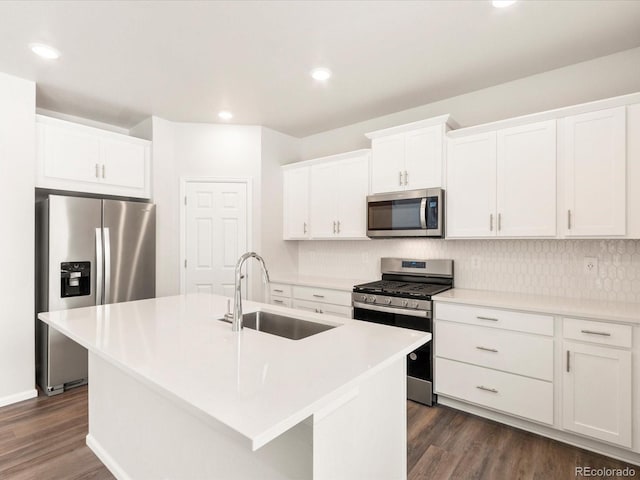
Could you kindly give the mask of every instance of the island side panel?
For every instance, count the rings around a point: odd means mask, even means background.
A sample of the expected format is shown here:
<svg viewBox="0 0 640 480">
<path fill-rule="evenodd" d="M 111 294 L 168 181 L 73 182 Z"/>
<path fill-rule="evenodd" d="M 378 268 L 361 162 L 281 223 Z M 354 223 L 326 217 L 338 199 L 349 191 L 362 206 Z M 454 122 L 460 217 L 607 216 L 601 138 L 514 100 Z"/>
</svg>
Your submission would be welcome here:
<svg viewBox="0 0 640 480">
<path fill-rule="evenodd" d="M 313 431 L 313 460 L 314 480 L 351 480 L 356 479 L 379 480 L 394 480 L 407 479 L 407 452 L 406 357 L 402 356 L 377 374 L 361 383 L 350 395 L 346 395 L 343 402 L 337 402 L 334 411 L 327 408 L 312 417 Z"/>
<path fill-rule="evenodd" d="M 89 352 L 89 433 L 86 443 L 118 479 L 145 479 L 178 478 L 182 480 L 221 479 L 228 480 L 254 478 L 269 480 L 312 479 L 312 427 L 304 423 L 297 425 L 255 452 L 251 450 L 251 442 L 224 428 L 216 429 L 174 401 L 158 393 L 100 357 Z"/>
</svg>

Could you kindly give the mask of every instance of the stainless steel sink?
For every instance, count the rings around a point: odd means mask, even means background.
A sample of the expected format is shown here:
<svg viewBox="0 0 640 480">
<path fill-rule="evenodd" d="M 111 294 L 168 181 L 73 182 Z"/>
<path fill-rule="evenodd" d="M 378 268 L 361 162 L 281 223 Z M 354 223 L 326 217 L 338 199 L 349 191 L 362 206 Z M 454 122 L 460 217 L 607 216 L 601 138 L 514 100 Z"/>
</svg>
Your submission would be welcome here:
<svg viewBox="0 0 640 480">
<path fill-rule="evenodd" d="M 242 314 L 242 323 L 244 327 L 271 334 L 294 340 L 302 339 L 336 327 L 335 325 L 330 325 L 318 323 L 263 311 Z M 229 319 L 222 318 L 221 320 L 231 324 Z"/>
</svg>

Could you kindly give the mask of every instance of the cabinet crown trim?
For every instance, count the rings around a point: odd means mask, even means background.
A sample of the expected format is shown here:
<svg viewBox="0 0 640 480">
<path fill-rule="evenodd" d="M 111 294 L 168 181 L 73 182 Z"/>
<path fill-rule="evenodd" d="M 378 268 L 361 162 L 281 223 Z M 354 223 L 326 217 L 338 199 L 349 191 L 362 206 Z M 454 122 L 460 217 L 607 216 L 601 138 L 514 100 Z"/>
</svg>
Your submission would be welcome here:
<svg viewBox="0 0 640 480">
<path fill-rule="evenodd" d="M 361 149 L 353 151 L 340 153 L 338 154 L 301 161 L 288 164 L 281 166 L 282 170 L 289 170 L 293 169 L 306 167 L 311 166 L 317 164 L 343 160 L 365 155 L 370 153 L 372 149 Z"/>
<path fill-rule="evenodd" d="M 366 137 L 370 139 L 374 139 L 391 135 L 409 132 L 418 129 L 437 125 L 444 124 L 453 129 L 461 127 L 456 121 L 452 119 L 450 114 L 446 114 L 435 117 L 410 123 L 374 131 L 365 134 Z"/>
<path fill-rule="evenodd" d="M 495 131 L 505 128 L 520 126 L 547 120 L 560 119 L 564 117 L 603 110 L 616 107 L 633 105 L 640 102 L 640 92 L 589 102 L 559 108 L 505 119 L 478 125 L 471 126 L 458 129 L 447 132 L 447 137 L 452 138 L 458 138 Z"/>
</svg>

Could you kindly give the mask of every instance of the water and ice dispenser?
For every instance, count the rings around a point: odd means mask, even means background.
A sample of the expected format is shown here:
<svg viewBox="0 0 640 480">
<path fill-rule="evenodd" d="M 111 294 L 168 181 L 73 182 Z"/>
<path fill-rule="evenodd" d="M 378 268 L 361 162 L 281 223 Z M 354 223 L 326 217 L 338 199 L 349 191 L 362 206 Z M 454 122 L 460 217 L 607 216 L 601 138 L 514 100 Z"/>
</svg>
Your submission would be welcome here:
<svg viewBox="0 0 640 480">
<path fill-rule="evenodd" d="M 61 262 L 61 297 L 63 298 L 90 295 L 91 262 Z"/>
</svg>

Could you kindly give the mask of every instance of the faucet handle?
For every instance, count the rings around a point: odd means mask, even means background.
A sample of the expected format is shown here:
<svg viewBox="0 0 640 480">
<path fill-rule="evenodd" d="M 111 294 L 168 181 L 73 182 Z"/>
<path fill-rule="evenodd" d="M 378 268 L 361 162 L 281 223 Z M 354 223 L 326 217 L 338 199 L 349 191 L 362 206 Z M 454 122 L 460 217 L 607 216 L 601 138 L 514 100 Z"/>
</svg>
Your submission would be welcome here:
<svg viewBox="0 0 640 480">
<path fill-rule="evenodd" d="M 227 301 L 227 312 L 225 313 L 231 313 L 231 301 L 229 298 Z"/>
<path fill-rule="evenodd" d="M 233 318 L 233 315 L 231 311 L 231 306 L 230 308 L 231 301 L 229 298 L 227 301 L 227 311 L 224 315 L 224 319 L 227 321 L 232 322 Z"/>
</svg>

